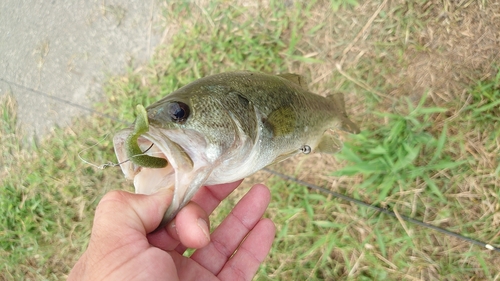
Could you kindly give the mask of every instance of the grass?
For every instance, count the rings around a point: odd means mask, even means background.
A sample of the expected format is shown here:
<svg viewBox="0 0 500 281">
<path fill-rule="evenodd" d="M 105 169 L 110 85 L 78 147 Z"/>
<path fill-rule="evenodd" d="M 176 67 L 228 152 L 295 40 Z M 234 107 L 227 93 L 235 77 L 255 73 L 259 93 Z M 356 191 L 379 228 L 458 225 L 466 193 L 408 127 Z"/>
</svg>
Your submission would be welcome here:
<svg viewBox="0 0 500 281">
<path fill-rule="evenodd" d="M 105 86 L 106 96 L 94 110 L 113 116 L 116 120 L 94 115 L 76 120 L 70 128 L 58 128 L 46 139 L 34 144 L 24 141 L 16 126 L 16 113 L 14 99 L 3 96 L 0 135 L 1 147 L 0 232 L 0 280 L 63 279 L 86 247 L 94 211 L 99 199 L 108 191 L 114 189 L 131 190 L 118 168 L 98 169 L 82 162 L 78 156 L 98 165 L 114 160 L 111 135 L 131 122 L 136 103 L 148 105 L 177 88 L 203 76 L 229 70 L 244 69 L 268 72 L 295 72 L 306 76 L 313 91 L 324 95 L 337 91 L 345 92 L 349 115 L 364 129 L 360 135 L 346 136 L 345 148 L 337 156 L 313 155 L 294 158 L 274 168 L 307 181 L 498 246 L 500 242 L 500 186 L 500 145 L 498 141 L 500 108 L 499 69 L 494 67 L 499 61 L 485 40 L 498 23 L 495 3 L 486 1 L 465 5 L 447 2 L 319 1 L 283 3 L 279 0 L 246 5 L 219 0 L 198 4 L 180 0 L 165 8 L 164 17 L 174 32 L 167 45 L 159 48 L 149 64 L 120 77 L 112 77 Z M 277 226 L 277 235 L 269 256 L 259 270 L 255 280 L 498 280 L 500 259 L 498 254 L 405 222 L 391 218 L 259 171 L 248 179 L 217 211 L 211 219 L 216 226 L 252 183 L 265 181 L 272 191 L 272 201 L 267 213 Z M 475 49 L 482 56 L 468 56 L 467 41 L 476 42 Z M 470 28 L 478 31 L 480 37 L 459 33 Z M 459 57 L 462 64 L 453 64 Z"/>
<path fill-rule="evenodd" d="M 434 107 L 424 107 L 425 94 L 415 108 L 408 100 L 408 111 L 396 113 L 374 113 L 378 117 L 386 119 L 386 125 L 354 137 L 353 142 L 349 143 L 338 158 L 347 160 L 355 164 L 344 168 L 332 174 L 336 176 L 347 175 L 351 176 L 359 173 L 364 175 L 363 183 L 358 187 L 366 191 L 378 193 L 377 202 L 387 199 L 395 188 L 406 190 L 412 188 L 407 184 L 419 179 L 437 199 L 444 202 L 445 198 L 439 186 L 431 177 L 440 172 L 452 169 L 459 169 L 465 162 L 455 160 L 443 153 L 447 140 L 447 125 L 443 126 L 439 136 L 434 136 L 427 131 L 434 125 L 430 122 L 433 115 L 446 112 L 446 108 Z"/>
<path fill-rule="evenodd" d="M 490 126 L 497 124 L 500 120 L 500 72 L 498 72 L 494 79 L 483 81 L 479 81 L 475 87 L 472 90 L 470 94 L 471 100 L 470 104 L 465 109 L 469 114 L 469 118 L 483 129 L 490 129 L 492 132 L 492 137 L 496 139 L 499 135 L 498 131 L 495 132 L 495 128 Z"/>
</svg>

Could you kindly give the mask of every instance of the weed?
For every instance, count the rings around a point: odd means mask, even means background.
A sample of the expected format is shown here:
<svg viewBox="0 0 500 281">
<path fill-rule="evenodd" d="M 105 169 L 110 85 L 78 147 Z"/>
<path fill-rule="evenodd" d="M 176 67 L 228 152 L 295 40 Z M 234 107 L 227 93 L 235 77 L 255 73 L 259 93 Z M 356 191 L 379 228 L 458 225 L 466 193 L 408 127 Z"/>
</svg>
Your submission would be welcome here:
<svg viewBox="0 0 500 281">
<path fill-rule="evenodd" d="M 498 130 L 498 125 L 500 121 L 500 69 L 493 79 L 478 82 L 476 86 L 470 91 L 471 99 L 470 104 L 466 107 L 464 111 L 469 114 L 466 117 L 481 129 L 490 129 L 492 138 L 498 138 L 500 135 L 500 130 Z"/>
<path fill-rule="evenodd" d="M 437 113 L 447 112 L 446 108 L 432 107 L 424 107 L 426 96 L 424 95 L 417 106 L 413 106 L 411 101 L 407 100 L 408 108 L 407 112 L 395 114 L 389 113 L 374 113 L 379 117 L 384 119 L 384 125 L 371 130 L 365 130 L 362 134 L 353 137 L 353 141 L 347 144 L 339 155 L 339 159 L 347 160 L 355 164 L 334 172 L 335 176 L 363 174 L 365 178 L 359 188 L 378 193 L 377 202 L 384 200 L 394 189 L 405 190 L 409 188 L 413 182 L 424 182 L 434 196 L 445 201 L 442 191 L 443 185 L 437 183 L 434 177 L 440 171 L 451 169 L 459 169 L 465 161 L 457 161 L 447 155 L 443 155 L 443 149 L 447 140 L 447 127 L 444 126 L 439 136 L 433 136 L 429 130 L 433 126 L 431 116 Z"/>
</svg>

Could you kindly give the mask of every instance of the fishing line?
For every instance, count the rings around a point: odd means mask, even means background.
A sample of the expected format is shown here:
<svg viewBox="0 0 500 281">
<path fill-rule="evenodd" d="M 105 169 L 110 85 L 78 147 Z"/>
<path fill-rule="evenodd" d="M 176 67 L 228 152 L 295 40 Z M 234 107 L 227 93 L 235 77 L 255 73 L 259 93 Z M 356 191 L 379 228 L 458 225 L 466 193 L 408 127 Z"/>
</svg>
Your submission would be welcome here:
<svg viewBox="0 0 500 281">
<path fill-rule="evenodd" d="M 78 154 L 79 159 L 83 162 L 91 166 L 102 170 L 108 167 L 114 167 L 126 162 L 126 161 L 130 161 L 128 159 L 124 161 L 121 163 L 114 163 L 110 161 L 107 163 L 101 165 L 97 165 L 86 160 L 81 156 L 82 153 L 96 146 L 101 143 L 108 137 L 109 133 L 108 133 L 99 141 L 92 145 L 80 151 Z"/>
<path fill-rule="evenodd" d="M 443 234 L 451 236 L 459 239 L 485 248 L 493 251 L 500 252 L 500 248 L 494 246 L 462 235 L 448 230 L 404 215 L 398 214 L 388 209 L 376 206 L 354 198 L 344 195 L 322 187 L 312 184 L 305 182 L 295 178 L 267 168 L 261 170 L 263 170 L 282 178 L 319 191 L 328 194 L 346 201 L 351 202 L 356 204 L 376 211 L 393 217 L 397 219 L 400 218 L 405 221 L 430 229 L 434 230 Z"/>
<path fill-rule="evenodd" d="M 399 218 L 403 220 L 438 232 L 487 249 L 493 251 L 500 252 L 500 248 L 494 246 L 465 236 L 448 230 L 410 217 L 396 213 L 387 209 L 379 207 L 351 197 L 341 194 L 319 186 L 305 182 L 295 178 L 264 167 L 263 170 L 279 177 L 319 191 L 341 199 L 376 211 L 388 215 L 397 219 Z M 121 120 L 87 107 L 67 101 L 63 99 L 49 95 L 43 92 L 0 78 L 0 80 L 44 97 L 52 99 L 59 102 L 67 104 L 121 123 L 130 124 Z M 78 155 L 83 162 L 99 169 L 103 169 L 109 167 L 116 167 L 131 160 L 128 159 L 120 163 L 115 163 L 109 162 L 99 166 L 91 163 L 87 161 L 80 156 L 81 153 L 97 145 L 104 140 L 101 141 L 81 151 Z M 143 153 L 144 154 L 152 148 L 153 144 Z"/>
<path fill-rule="evenodd" d="M 96 111 L 94 109 L 86 107 L 76 103 L 71 102 L 61 98 L 54 96 L 48 94 L 38 90 L 13 82 L 6 80 L 5 79 L 0 77 L 0 81 L 2 81 L 6 83 L 10 86 L 12 85 L 17 87 L 39 95 L 44 97 L 50 99 L 66 104 L 79 109 L 82 110 L 90 112 L 115 121 L 126 124 L 130 124 L 107 114 Z"/>
<path fill-rule="evenodd" d="M 103 138 L 103 139 L 89 147 L 82 150 L 78 153 L 78 156 L 81 161 L 91 166 L 102 170 L 108 167 L 115 167 L 130 161 L 130 158 L 118 163 L 114 163 L 110 161 L 107 163 L 99 165 L 97 165 L 88 161 L 84 159 L 81 155 L 84 151 L 88 150 L 96 146 L 100 143 L 104 141 L 109 134 L 106 134 Z M 139 154 L 132 156 L 132 158 L 138 156 L 147 155 L 146 153 L 153 147 L 154 143 L 152 143 L 147 149 L 140 154 Z M 158 152 L 159 155 L 162 152 Z"/>
</svg>

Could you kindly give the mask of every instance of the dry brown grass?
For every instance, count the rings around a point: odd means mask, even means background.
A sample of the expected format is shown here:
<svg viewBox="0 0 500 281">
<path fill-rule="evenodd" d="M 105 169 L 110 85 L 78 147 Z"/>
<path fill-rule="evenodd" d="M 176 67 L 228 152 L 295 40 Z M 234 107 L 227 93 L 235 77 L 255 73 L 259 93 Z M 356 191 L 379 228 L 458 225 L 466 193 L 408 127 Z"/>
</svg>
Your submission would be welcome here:
<svg viewBox="0 0 500 281">
<path fill-rule="evenodd" d="M 400 74 L 407 79 L 397 79 L 404 83 L 399 83 L 399 93 L 431 91 L 434 103 L 439 103 L 453 101 L 459 98 L 467 86 L 478 80 L 491 79 L 495 74 L 494 63 L 500 61 L 500 32 L 500 4 L 493 1 L 488 2 L 486 6 L 482 6 L 480 1 L 464 1 L 461 5 L 448 1 L 441 2 L 433 5 L 428 4 L 422 9 L 427 10 L 430 19 L 421 32 L 414 35 L 420 51 L 414 47 L 407 50 L 404 55 L 405 59 L 408 63 L 407 69 Z"/>
</svg>

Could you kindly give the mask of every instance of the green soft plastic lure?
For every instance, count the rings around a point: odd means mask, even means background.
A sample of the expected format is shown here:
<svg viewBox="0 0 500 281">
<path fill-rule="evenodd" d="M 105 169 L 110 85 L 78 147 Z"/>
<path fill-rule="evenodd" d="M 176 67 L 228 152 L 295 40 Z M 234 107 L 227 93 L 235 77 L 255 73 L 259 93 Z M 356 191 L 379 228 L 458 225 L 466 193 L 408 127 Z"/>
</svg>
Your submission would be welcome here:
<svg viewBox="0 0 500 281">
<path fill-rule="evenodd" d="M 149 168 L 161 168 L 166 167 L 168 163 L 166 159 L 162 158 L 154 157 L 147 155 L 141 150 L 138 144 L 138 138 L 149 130 L 149 124 L 146 110 L 143 106 L 139 104 L 136 108 L 137 117 L 135 123 L 134 131 L 129 136 L 126 140 L 125 145 L 128 158 L 131 162 L 139 166 Z"/>
</svg>

